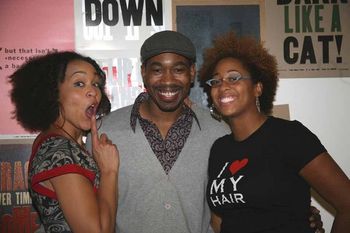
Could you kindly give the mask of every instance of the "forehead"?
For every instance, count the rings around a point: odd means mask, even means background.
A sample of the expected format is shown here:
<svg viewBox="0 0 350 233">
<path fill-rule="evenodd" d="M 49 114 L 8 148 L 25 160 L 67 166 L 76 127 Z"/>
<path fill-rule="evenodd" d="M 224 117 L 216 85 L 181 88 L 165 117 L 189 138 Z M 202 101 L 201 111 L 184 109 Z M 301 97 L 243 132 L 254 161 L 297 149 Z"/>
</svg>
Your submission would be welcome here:
<svg viewBox="0 0 350 233">
<path fill-rule="evenodd" d="M 189 59 L 181 55 L 179 55 L 175 53 L 161 53 L 161 54 L 154 56 L 149 59 L 148 58 L 147 65 L 157 64 L 160 65 L 172 65 L 180 63 L 184 63 L 189 64 Z"/>
<path fill-rule="evenodd" d="M 70 76 L 74 75 L 76 73 L 91 73 L 95 74 L 96 72 L 95 68 L 89 63 L 83 60 L 73 60 L 68 63 L 65 74 L 69 77 Z"/>
<path fill-rule="evenodd" d="M 224 58 L 219 61 L 216 65 L 214 71 L 214 73 L 226 73 L 232 71 L 237 71 L 241 73 L 246 73 L 248 72 L 243 65 L 244 64 L 240 61 L 238 59 L 229 57 L 230 58 Z"/>
</svg>

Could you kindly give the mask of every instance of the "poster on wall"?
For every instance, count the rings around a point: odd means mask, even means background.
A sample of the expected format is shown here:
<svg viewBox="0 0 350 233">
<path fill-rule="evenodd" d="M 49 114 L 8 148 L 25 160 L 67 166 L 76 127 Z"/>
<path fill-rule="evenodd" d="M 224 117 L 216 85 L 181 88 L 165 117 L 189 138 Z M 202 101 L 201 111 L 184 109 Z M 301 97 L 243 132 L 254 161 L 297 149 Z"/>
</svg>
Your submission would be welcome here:
<svg viewBox="0 0 350 233">
<path fill-rule="evenodd" d="M 57 51 L 62 50 L 74 50 L 74 32 L 73 1 L 54 1 L 40 0 L 32 1 L 10 0 L 2 0 L 0 10 L 0 101 L 1 105 L 0 118 L 0 139 L 16 138 L 16 139 L 32 137 L 29 133 L 24 130 L 11 116 L 13 108 L 9 95 L 10 86 L 6 78 L 15 71 L 21 64 L 35 56 Z"/>
<path fill-rule="evenodd" d="M 40 226 L 40 222 L 38 214 L 33 207 L 29 192 L 28 191 L 28 161 L 31 151 L 31 143 L 26 141 L 25 143 L 12 143 L 0 144 L 0 155 L 1 153 L 0 162 L 0 232 L 4 233 L 19 232 L 17 233 L 27 232 L 25 233 L 35 232 Z"/>
<path fill-rule="evenodd" d="M 348 0 L 322 1 L 304 1 L 278 0 L 276 1 L 266 1 L 266 44 L 271 53 L 275 55 L 279 64 L 279 72 L 281 78 L 299 78 L 322 77 L 350 77 L 350 4 Z"/>
<path fill-rule="evenodd" d="M 24 130 L 12 117 L 13 107 L 9 96 L 10 86 L 7 79 L 20 65 L 36 56 L 44 55 L 48 53 L 64 50 L 74 50 L 74 10 L 72 1 L 64 1 L 56 2 L 44 0 L 29 1 L 11 0 L 2 0 L 0 10 L 0 100 L 1 104 L 0 119 L 0 232 L 5 233 L 17 232 L 18 233 L 27 233 L 34 232 L 39 229 L 40 223 L 38 214 L 32 205 L 32 201 L 28 191 L 28 162 L 31 151 L 31 144 L 35 135 Z"/>
<path fill-rule="evenodd" d="M 162 0 L 118 1 L 96 0 L 83 0 L 74 2 L 75 28 L 75 39 L 76 51 L 92 57 L 97 60 L 100 65 L 107 75 L 107 93 L 111 101 L 113 110 L 132 104 L 139 93 L 143 92 L 144 88 L 140 71 L 140 62 L 139 55 L 141 46 L 144 40 L 156 32 L 165 30 L 164 15 L 164 3 Z"/>
<path fill-rule="evenodd" d="M 176 30 L 184 34 L 192 40 L 196 48 L 197 64 L 197 68 L 199 69 L 202 63 L 202 54 L 206 47 L 210 47 L 214 38 L 219 35 L 233 30 L 238 36 L 252 36 L 259 40 L 264 38 L 264 1 L 260 0 L 248 0 L 244 1 L 228 0 L 206 0 L 202 1 L 176 0 L 172 0 L 173 29 Z M 203 107 L 207 107 L 207 97 L 197 79 L 191 90 L 190 99 Z"/>
</svg>

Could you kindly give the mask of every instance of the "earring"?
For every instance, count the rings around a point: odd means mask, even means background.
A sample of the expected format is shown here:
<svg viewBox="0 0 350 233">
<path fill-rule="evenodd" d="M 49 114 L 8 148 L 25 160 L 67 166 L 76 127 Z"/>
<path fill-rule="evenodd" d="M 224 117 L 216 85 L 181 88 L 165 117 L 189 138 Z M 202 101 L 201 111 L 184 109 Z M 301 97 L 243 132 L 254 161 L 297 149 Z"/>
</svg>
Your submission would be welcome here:
<svg viewBox="0 0 350 233">
<path fill-rule="evenodd" d="M 260 108 L 260 104 L 259 97 L 256 97 L 256 105 L 258 112 L 261 112 Z"/>
<path fill-rule="evenodd" d="M 215 108 L 214 104 L 212 104 L 209 109 L 211 116 L 215 119 L 219 121 L 221 121 L 222 117 Z"/>
</svg>

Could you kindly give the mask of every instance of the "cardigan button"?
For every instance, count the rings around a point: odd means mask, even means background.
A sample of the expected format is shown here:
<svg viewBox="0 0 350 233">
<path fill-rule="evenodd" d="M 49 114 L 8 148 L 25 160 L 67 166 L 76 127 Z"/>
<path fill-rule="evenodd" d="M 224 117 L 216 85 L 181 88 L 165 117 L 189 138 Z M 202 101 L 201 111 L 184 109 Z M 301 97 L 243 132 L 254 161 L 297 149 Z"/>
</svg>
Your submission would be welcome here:
<svg viewBox="0 0 350 233">
<path fill-rule="evenodd" d="M 171 204 L 167 203 L 164 204 L 165 209 L 169 210 L 171 208 Z"/>
</svg>

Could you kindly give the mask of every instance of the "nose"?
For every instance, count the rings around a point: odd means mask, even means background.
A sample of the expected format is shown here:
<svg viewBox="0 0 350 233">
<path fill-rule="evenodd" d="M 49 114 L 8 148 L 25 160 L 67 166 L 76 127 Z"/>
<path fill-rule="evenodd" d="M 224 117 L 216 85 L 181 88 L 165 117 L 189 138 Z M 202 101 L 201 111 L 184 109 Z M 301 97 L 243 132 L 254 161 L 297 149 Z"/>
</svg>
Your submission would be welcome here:
<svg viewBox="0 0 350 233">
<path fill-rule="evenodd" d="M 173 78 L 173 75 L 170 69 L 167 69 L 164 73 L 162 79 L 163 82 L 166 83 L 172 82 Z"/>
<path fill-rule="evenodd" d="M 221 84 L 219 86 L 220 89 L 225 89 L 230 88 L 230 86 L 229 82 L 225 79 L 224 78 L 221 80 Z"/>
<path fill-rule="evenodd" d="M 87 92 L 86 96 L 87 95 L 89 97 L 96 97 L 97 96 L 97 92 L 96 87 L 90 86 L 89 85 Z"/>
</svg>

